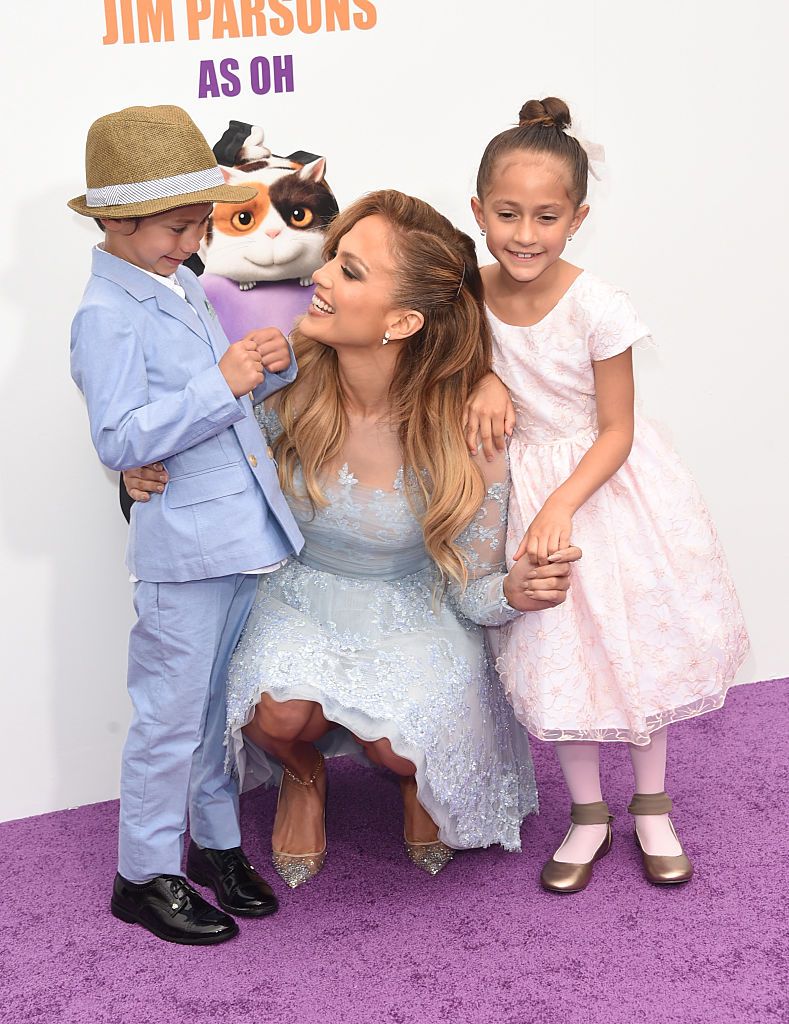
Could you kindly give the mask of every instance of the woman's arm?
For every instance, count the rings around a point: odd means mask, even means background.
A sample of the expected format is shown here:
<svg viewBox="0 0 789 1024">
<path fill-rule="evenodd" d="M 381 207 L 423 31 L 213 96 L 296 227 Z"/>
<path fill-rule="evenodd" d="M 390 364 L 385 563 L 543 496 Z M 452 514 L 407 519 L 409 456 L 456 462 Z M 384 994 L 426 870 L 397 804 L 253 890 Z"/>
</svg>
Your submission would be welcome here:
<svg viewBox="0 0 789 1024">
<path fill-rule="evenodd" d="M 507 461 L 503 454 L 498 454 L 491 463 L 480 455 L 474 457 L 486 486 L 485 500 L 474 519 L 456 541 L 465 556 L 468 572 L 468 583 L 464 590 L 455 582 L 448 584 L 449 603 L 463 616 L 482 625 L 501 625 L 518 617 L 523 611 L 536 611 L 563 603 L 569 584 L 570 562 L 579 559 L 582 553 L 575 547 L 555 554 L 552 564 L 535 567 L 525 559 L 515 564 L 510 572 L 506 573 L 505 556 L 506 521 L 509 486 Z"/>
<path fill-rule="evenodd" d="M 526 554 L 532 564 L 544 564 L 550 554 L 568 546 L 571 540 L 572 518 L 578 508 L 624 464 L 631 450 L 634 426 L 634 390 L 631 348 L 623 352 L 608 359 L 593 362 L 595 381 L 598 429 L 598 437 L 567 480 L 551 494 L 531 524 L 514 556 L 517 560 Z"/>
</svg>

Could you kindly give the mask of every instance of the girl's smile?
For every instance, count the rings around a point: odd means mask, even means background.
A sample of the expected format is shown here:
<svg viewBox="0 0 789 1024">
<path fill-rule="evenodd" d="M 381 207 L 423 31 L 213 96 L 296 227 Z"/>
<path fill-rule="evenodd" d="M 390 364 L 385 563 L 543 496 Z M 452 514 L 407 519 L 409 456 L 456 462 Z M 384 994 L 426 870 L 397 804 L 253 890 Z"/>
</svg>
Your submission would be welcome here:
<svg viewBox="0 0 789 1024">
<path fill-rule="evenodd" d="M 495 172 L 487 194 L 481 199 L 472 199 L 472 207 L 479 226 L 486 232 L 487 246 L 506 274 L 519 284 L 528 283 L 535 280 L 560 259 L 568 238 L 580 226 L 588 210 L 587 206 L 576 207 L 568 192 L 567 170 L 561 161 L 544 154 L 536 156 L 523 154 L 502 164 Z"/>
</svg>

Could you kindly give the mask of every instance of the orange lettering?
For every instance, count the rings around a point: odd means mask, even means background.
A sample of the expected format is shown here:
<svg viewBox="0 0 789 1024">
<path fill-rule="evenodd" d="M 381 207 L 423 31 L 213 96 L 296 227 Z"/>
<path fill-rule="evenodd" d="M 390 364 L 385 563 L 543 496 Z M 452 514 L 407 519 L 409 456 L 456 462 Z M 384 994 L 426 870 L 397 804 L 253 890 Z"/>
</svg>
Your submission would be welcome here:
<svg viewBox="0 0 789 1024">
<path fill-rule="evenodd" d="M 200 39 L 200 27 L 199 22 L 209 18 L 211 11 L 211 0 L 186 0 L 187 19 L 188 29 L 188 37 L 191 41 Z"/>
<path fill-rule="evenodd" d="M 227 36 L 231 38 L 238 38 L 240 33 L 235 11 L 234 0 L 217 0 L 214 16 L 213 27 L 213 38 L 215 39 Z"/>
<path fill-rule="evenodd" d="M 269 0 L 269 8 L 271 13 L 278 16 L 274 18 L 270 18 L 269 23 L 269 27 L 275 35 L 283 36 L 292 33 L 294 28 L 294 20 L 292 12 L 286 5 L 287 0 Z"/>
<path fill-rule="evenodd" d="M 297 21 L 299 29 L 306 34 L 312 34 L 316 32 L 321 28 L 322 16 L 322 0 L 296 0 L 297 8 Z"/>
<path fill-rule="evenodd" d="M 104 0 L 105 14 L 105 22 L 106 32 L 102 40 L 103 45 L 112 45 L 118 42 L 118 25 L 115 7 L 114 0 Z"/>
<path fill-rule="evenodd" d="M 121 0 L 120 4 L 121 18 L 123 33 L 122 37 L 124 43 L 135 43 L 135 38 L 134 31 L 133 14 L 131 6 L 132 0 Z"/>
<path fill-rule="evenodd" d="M 348 31 L 350 27 L 349 4 L 349 0 L 326 0 L 326 31 L 334 31 L 337 26 L 342 31 Z"/>
<path fill-rule="evenodd" d="M 354 0 L 355 5 L 359 10 L 353 17 L 354 24 L 360 29 L 371 29 L 377 24 L 377 12 L 374 4 L 368 0 Z"/>
<path fill-rule="evenodd" d="M 256 36 L 265 36 L 267 31 L 266 21 L 264 13 L 265 0 L 241 0 L 240 4 L 241 16 L 241 28 L 243 37 Z"/>
<path fill-rule="evenodd" d="M 137 0 L 138 29 L 140 42 L 149 42 L 151 38 L 156 42 L 164 41 L 172 41 L 174 37 L 173 26 L 172 0 Z"/>
</svg>

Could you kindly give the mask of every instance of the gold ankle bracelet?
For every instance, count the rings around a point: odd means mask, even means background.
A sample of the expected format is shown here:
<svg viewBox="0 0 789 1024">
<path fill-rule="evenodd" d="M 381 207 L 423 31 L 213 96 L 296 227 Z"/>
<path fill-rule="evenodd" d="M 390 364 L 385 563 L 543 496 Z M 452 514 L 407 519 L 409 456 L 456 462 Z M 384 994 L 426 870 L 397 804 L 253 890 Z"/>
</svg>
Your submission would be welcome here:
<svg viewBox="0 0 789 1024">
<path fill-rule="evenodd" d="M 302 780 L 290 769 L 284 763 L 282 766 L 285 773 L 289 778 L 297 784 L 303 787 L 307 787 L 313 785 L 324 764 L 324 757 L 321 751 L 317 750 L 318 759 L 315 767 L 310 777 L 307 781 Z"/>
</svg>

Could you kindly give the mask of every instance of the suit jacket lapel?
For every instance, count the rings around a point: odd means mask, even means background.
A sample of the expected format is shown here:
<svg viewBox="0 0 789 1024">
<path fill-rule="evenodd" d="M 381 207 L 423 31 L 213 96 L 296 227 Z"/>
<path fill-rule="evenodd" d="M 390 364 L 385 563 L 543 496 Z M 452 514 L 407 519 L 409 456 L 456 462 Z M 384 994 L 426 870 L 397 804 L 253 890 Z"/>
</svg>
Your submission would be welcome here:
<svg viewBox="0 0 789 1024">
<path fill-rule="evenodd" d="M 97 247 L 93 251 L 92 269 L 94 274 L 113 281 L 121 286 L 139 301 L 154 298 L 160 310 L 180 321 L 203 343 L 213 348 L 212 334 L 203 318 L 195 311 L 204 308 L 204 297 L 200 288 L 195 288 L 190 281 L 180 282 L 184 288 L 189 302 L 185 301 L 168 287 L 156 281 L 141 269 Z"/>
<path fill-rule="evenodd" d="M 228 346 L 227 339 L 219 323 L 216 312 L 196 279 L 190 274 L 177 278 L 179 284 L 184 288 L 188 302 L 195 311 L 206 336 L 204 340 L 210 344 L 218 360 L 222 357 Z"/>
<path fill-rule="evenodd" d="M 153 295 L 160 310 L 177 319 L 192 331 L 204 344 L 211 345 L 210 335 L 206 328 L 202 318 L 197 311 L 199 307 L 193 305 L 196 300 L 191 297 L 187 290 L 187 301 L 167 287 L 152 281 L 155 289 Z"/>
</svg>

